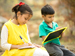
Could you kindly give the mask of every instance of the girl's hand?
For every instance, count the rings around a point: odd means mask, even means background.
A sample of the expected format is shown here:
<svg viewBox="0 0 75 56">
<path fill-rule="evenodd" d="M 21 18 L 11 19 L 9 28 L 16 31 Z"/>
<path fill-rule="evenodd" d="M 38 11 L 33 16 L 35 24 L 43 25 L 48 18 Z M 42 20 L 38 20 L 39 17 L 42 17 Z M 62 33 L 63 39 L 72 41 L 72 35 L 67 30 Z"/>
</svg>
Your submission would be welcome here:
<svg viewBox="0 0 75 56">
<path fill-rule="evenodd" d="M 21 45 L 11 45 L 11 49 L 17 49 L 21 47 L 32 46 L 28 43 L 25 43 Z"/>
<path fill-rule="evenodd" d="M 24 43 L 23 45 L 19 45 L 18 48 L 23 47 L 30 46 L 34 46 L 39 48 L 43 47 L 41 45 L 29 43 Z"/>
<path fill-rule="evenodd" d="M 39 48 L 43 47 L 42 46 L 34 43 L 33 45 Z"/>
<path fill-rule="evenodd" d="M 29 47 L 30 46 L 34 45 L 32 43 L 28 43 Z"/>
<path fill-rule="evenodd" d="M 27 43 L 22 44 L 24 45 L 19 45 L 19 47 L 17 48 L 29 46 L 29 44 Z"/>
</svg>

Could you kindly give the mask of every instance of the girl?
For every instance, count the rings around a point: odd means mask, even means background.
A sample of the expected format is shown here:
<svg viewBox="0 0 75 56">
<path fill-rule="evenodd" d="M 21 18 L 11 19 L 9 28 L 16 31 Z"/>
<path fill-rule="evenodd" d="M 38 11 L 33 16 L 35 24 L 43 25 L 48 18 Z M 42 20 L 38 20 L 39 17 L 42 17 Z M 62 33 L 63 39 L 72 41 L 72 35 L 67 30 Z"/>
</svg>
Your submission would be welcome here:
<svg viewBox="0 0 75 56">
<path fill-rule="evenodd" d="M 40 48 L 42 46 L 32 44 L 29 37 L 26 23 L 29 22 L 27 21 L 31 19 L 29 18 L 31 18 L 33 14 L 32 11 L 28 5 L 24 3 L 21 2 L 12 8 L 12 12 L 15 12 L 15 15 L 11 21 L 11 19 L 7 22 L 5 23 L 2 29 L 1 34 L 1 44 L 2 48 L 6 49 L 6 50 L 3 54 L 2 56 L 49 56 L 47 52 L 47 51 L 44 50 Z M 19 48 L 23 47 L 27 47 L 25 46 L 35 46 L 36 48 L 22 49 L 20 50 Z"/>
</svg>

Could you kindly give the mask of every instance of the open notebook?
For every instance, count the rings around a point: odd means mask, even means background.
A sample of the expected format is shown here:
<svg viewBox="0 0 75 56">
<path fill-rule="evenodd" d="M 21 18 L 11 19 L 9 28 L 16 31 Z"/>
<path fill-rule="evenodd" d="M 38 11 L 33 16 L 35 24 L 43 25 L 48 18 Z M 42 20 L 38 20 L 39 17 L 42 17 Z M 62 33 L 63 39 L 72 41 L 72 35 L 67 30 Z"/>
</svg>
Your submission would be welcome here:
<svg viewBox="0 0 75 56">
<path fill-rule="evenodd" d="M 35 46 L 28 46 L 24 47 L 17 48 L 20 49 L 24 49 L 31 48 L 35 48 Z"/>
<path fill-rule="evenodd" d="M 61 33 L 68 27 L 64 27 L 64 28 L 59 29 L 49 33 L 46 37 L 42 43 L 43 44 L 46 42 L 50 41 L 57 38 L 60 38 Z"/>
</svg>

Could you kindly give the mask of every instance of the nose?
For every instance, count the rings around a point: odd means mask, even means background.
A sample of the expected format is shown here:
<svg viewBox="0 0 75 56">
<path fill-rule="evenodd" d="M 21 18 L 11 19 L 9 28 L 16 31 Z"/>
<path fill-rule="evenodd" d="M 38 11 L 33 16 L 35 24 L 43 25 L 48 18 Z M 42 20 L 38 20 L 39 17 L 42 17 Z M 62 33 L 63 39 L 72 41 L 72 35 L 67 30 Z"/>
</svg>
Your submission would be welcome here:
<svg viewBox="0 0 75 56">
<path fill-rule="evenodd" d="M 54 17 L 52 17 L 52 20 L 54 20 Z"/>
<path fill-rule="evenodd" d="M 24 22 L 27 23 L 29 21 L 27 20 Z"/>
</svg>

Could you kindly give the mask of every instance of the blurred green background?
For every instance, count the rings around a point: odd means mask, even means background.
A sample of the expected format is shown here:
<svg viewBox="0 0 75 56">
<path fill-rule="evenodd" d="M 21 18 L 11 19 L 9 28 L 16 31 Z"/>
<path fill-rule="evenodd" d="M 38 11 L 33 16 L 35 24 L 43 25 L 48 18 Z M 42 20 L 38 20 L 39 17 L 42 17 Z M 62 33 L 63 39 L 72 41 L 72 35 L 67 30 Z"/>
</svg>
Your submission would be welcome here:
<svg viewBox="0 0 75 56">
<path fill-rule="evenodd" d="M 64 38 L 61 38 L 60 40 L 62 45 L 63 44 L 64 45 L 69 49 L 74 52 L 75 50 L 75 46 L 74 48 L 75 44 L 75 40 L 74 42 L 75 38 L 75 15 L 74 17 L 75 13 L 75 0 L 0 0 L 0 31 L 1 33 L 1 28 L 3 24 L 11 18 L 13 17 L 14 13 L 13 14 L 11 10 L 14 5 L 19 3 L 20 2 L 24 2 L 30 6 L 33 11 L 33 16 L 29 22 L 27 23 L 29 31 L 29 34 L 32 42 L 35 43 L 42 45 L 41 42 L 42 44 L 42 40 L 43 39 L 39 38 L 39 26 L 40 24 L 43 20 L 41 16 L 41 9 L 44 5 L 48 4 L 52 6 L 55 11 L 55 17 L 54 21 L 58 23 L 58 25 L 64 27 L 68 27 L 65 32 L 65 34 Z M 1 48 L 1 44 L 0 47 L 0 52 L 5 51 Z"/>
</svg>

